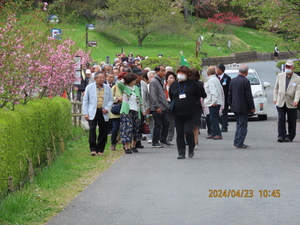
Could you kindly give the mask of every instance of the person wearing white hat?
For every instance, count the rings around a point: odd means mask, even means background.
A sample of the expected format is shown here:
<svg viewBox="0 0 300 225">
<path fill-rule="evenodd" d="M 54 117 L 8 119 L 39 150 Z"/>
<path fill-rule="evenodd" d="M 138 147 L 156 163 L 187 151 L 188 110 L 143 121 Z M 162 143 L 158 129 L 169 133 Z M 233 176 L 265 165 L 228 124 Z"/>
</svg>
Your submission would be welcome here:
<svg viewBox="0 0 300 225">
<path fill-rule="evenodd" d="M 294 62 L 291 60 L 287 60 L 285 64 L 285 72 L 278 74 L 277 77 L 274 88 L 273 100 L 278 112 L 278 137 L 277 142 L 292 142 L 295 137 L 296 133 L 297 109 L 298 104 L 300 99 L 300 77 L 294 73 Z M 288 131 L 287 133 L 286 126 L 286 117 L 287 115 Z"/>
<path fill-rule="evenodd" d="M 173 68 L 170 66 L 166 66 L 165 70 L 166 68 L 166 73 L 169 72 L 173 72 Z"/>
</svg>

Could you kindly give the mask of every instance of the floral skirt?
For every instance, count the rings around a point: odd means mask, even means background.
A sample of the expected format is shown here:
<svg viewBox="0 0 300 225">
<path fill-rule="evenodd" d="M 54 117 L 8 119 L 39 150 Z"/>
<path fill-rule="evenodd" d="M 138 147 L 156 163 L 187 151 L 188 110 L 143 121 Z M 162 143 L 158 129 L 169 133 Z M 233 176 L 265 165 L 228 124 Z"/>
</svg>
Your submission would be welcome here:
<svg viewBox="0 0 300 225">
<path fill-rule="evenodd" d="M 120 117 L 120 128 L 121 138 L 123 143 L 130 143 L 133 141 L 131 140 L 138 141 L 141 139 L 141 119 L 138 118 L 138 112 L 136 111 L 131 110 L 130 109 L 129 114 L 126 114 L 122 113 Z"/>
</svg>

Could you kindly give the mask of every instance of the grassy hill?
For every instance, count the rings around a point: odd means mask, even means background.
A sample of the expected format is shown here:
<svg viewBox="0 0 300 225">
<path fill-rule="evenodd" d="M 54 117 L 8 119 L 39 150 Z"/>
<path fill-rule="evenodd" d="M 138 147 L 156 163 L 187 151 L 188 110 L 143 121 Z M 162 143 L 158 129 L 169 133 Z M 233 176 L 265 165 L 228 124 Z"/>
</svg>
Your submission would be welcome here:
<svg viewBox="0 0 300 225">
<path fill-rule="evenodd" d="M 215 35 L 215 37 L 211 37 L 211 33 L 205 27 L 198 27 L 190 30 L 187 36 L 177 35 L 152 34 L 147 37 L 143 43 L 143 47 L 138 47 L 137 39 L 134 35 L 123 29 L 109 29 L 99 32 L 100 25 L 96 25 L 96 30 L 87 32 L 89 41 L 97 41 L 97 47 L 89 47 L 88 50 L 91 50 L 91 54 L 95 62 L 105 61 L 106 56 L 110 56 L 110 62 L 114 59 L 116 53 L 121 53 L 122 48 L 127 55 L 131 52 L 135 55 L 139 55 L 152 57 L 156 57 L 158 53 L 162 53 L 166 57 L 179 57 L 182 50 L 186 58 L 196 55 L 195 46 L 196 48 L 196 40 L 199 35 L 203 35 L 204 39 L 201 51 L 207 53 L 208 57 L 223 56 L 229 55 L 232 53 L 253 50 L 260 52 L 273 52 L 275 44 L 278 44 L 280 49 L 280 44 L 285 42 L 278 36 L 271 33 L 240 27 L 232 27 L 225 33 Z M 65 25 L 57 23 L 56 28 L 61 28 L 63 33 L 63 37 L 69 37 L 75 41 L 78 48 L 85 49 L 86 33 L 85 22 L 82 20 L 75 24 L 71 24 Z M 227 47 L 229 41 L 231 41 L 231 48 Z M 197 32 L 196 30 L 201 31 L 201 33 Z M 209 45 L 211 44 L 216 44 L 213 46 Z"/>
</svg>

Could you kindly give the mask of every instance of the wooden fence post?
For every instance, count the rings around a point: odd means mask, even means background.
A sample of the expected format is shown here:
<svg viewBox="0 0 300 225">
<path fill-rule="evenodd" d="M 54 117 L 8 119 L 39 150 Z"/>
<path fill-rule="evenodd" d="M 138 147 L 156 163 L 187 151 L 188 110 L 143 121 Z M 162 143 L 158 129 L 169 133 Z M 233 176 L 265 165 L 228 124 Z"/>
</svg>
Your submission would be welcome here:
<svg viewBox="0 0 300 225">
<path fill-rule="evenodd" d="M 64 152 L 64 145 L 63 138 L 60 139 L 60 144 L 61 152 Z"/>
<path fill-rule="evenodd" d="M 73 116 L 73 121 L 75 128 L 77 125 L 77 120 L 76 116 Z M 76 114 L 76 104 L 73 104 L 73 114 Z"/>
<path fill-rule="evenodd" d="M 53 147 L 54 151 L 56 151 L 55 140 L 54 134 L 52 133 L 51 132 L 52 137 Z"/>
<path fill-rule="evenodd" d="M 51 149 L 49 148 L 47 148 L 47 159 L 48 167 L 50 165 L 52 160 L 51 153 Z"/>
<path fill-rule="evenodd" d="M 41 165 L 40 156 L 38 153 L 37 156 L 39 167 Z"/>
<path fill-rule="evenodd" d="M 32 159 L 30 158 L 29 157 L 28 162 L 29 168 L 28 166 L 29 170 L 29 175 L 30 181 L 33 181 L 34 173 L 32 162 Z"/>
<path fill-rule="evenodd" d="M 9 191 L 13 191 L 13 178 L 14 177 L 10 176 L 8 178 L 8 185 Z"/>
</svg>

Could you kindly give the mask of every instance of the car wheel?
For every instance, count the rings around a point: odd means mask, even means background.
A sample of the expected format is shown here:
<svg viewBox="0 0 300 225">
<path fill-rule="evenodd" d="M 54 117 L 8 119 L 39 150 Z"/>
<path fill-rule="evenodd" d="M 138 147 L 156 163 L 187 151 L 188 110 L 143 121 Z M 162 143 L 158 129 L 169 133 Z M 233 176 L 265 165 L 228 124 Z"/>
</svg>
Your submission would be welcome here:
<svg viewBox="0 0 300 225">
<path fill-rule="evenodd" d="M 258 115 L 258 118 L 261 120 L 267 120 L 267 115 Z"/>
</svg>

